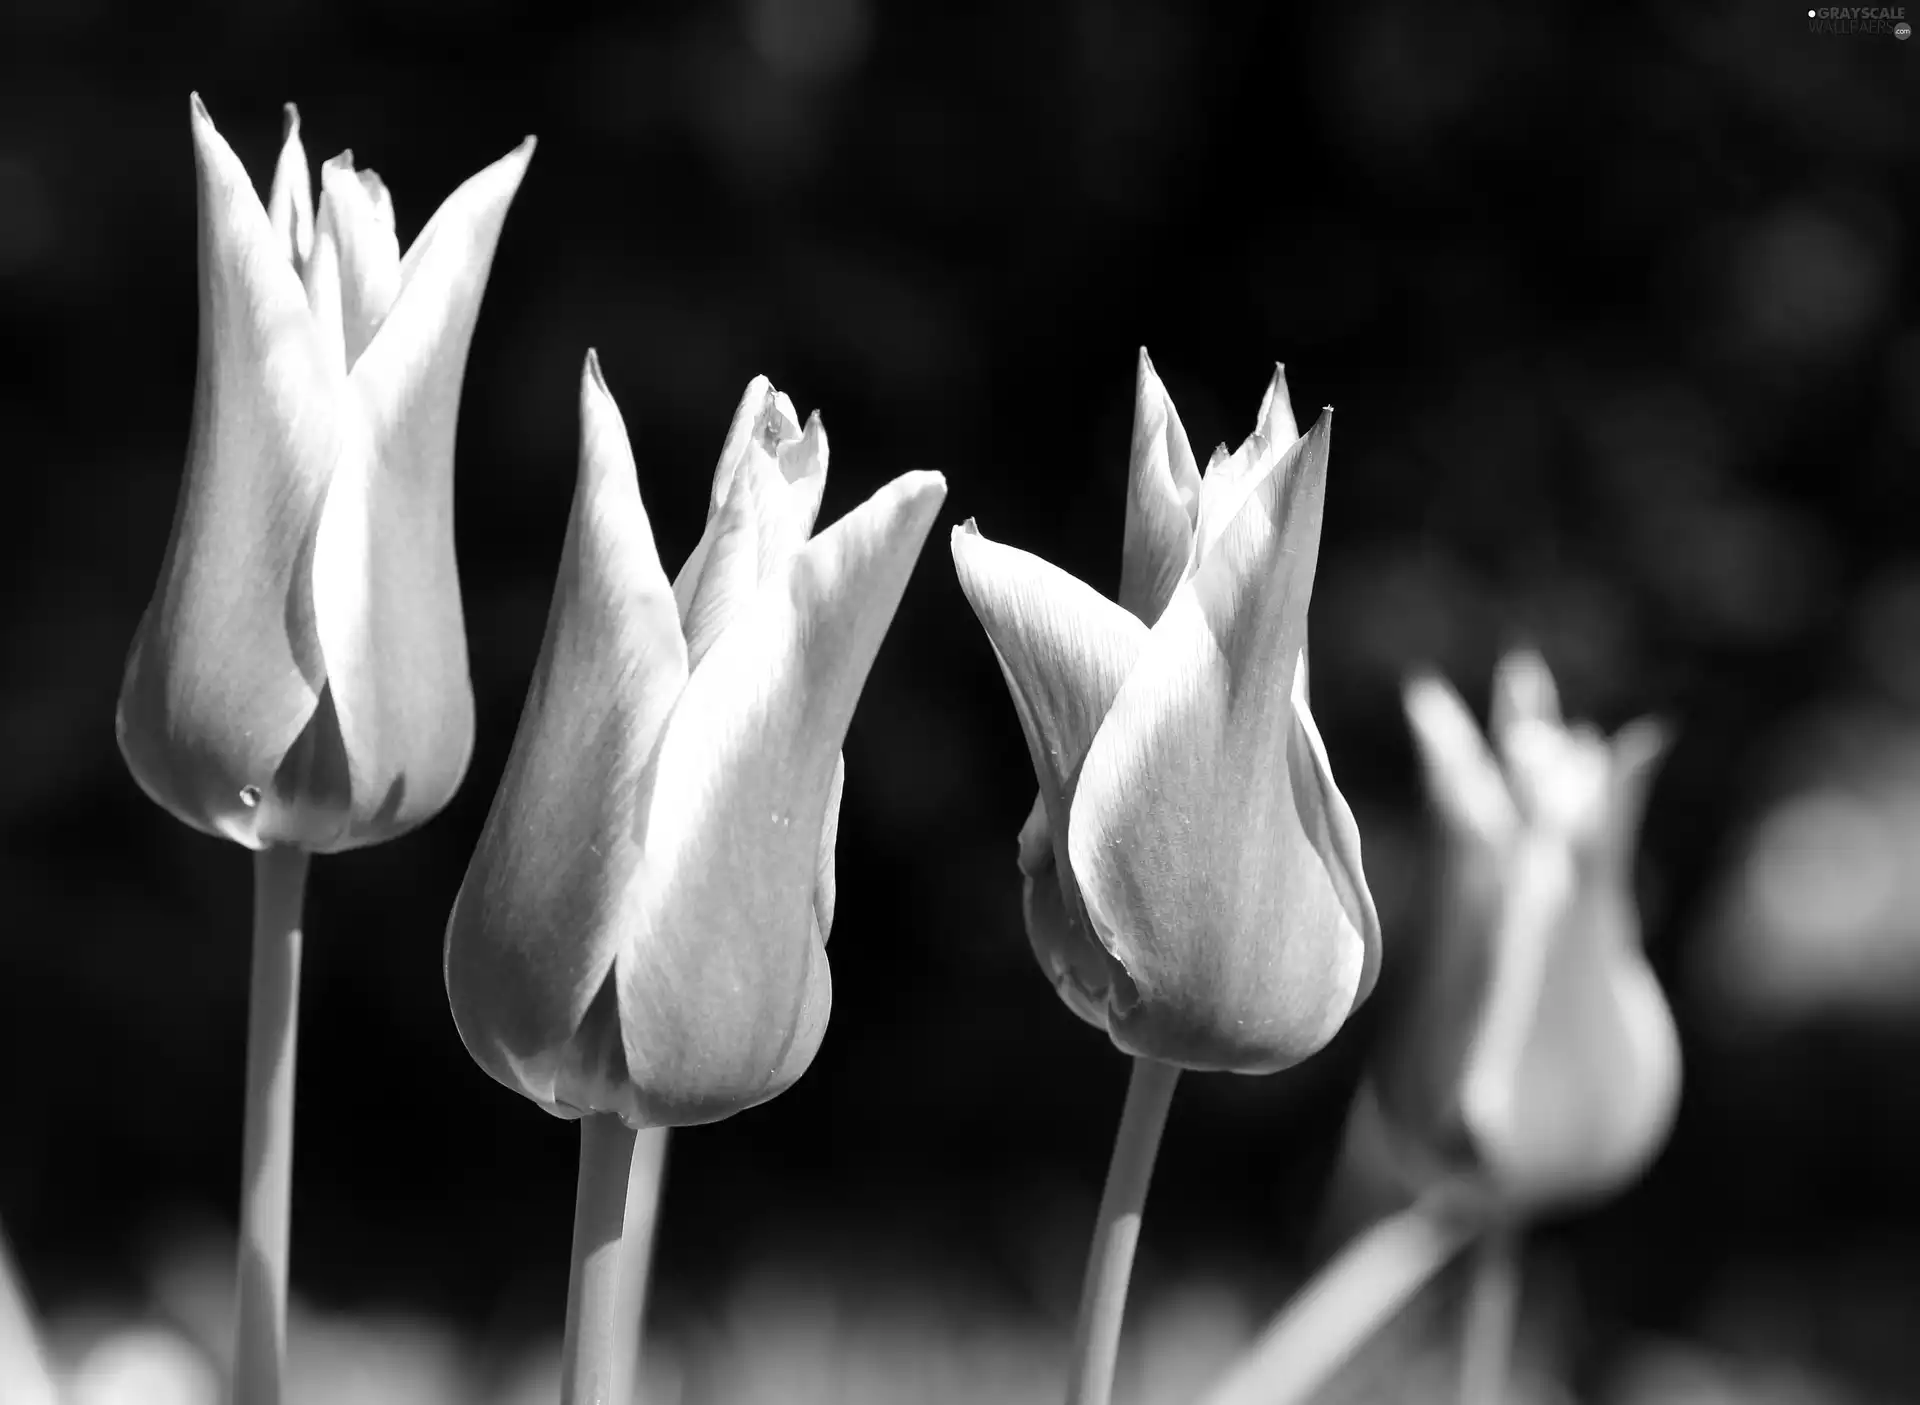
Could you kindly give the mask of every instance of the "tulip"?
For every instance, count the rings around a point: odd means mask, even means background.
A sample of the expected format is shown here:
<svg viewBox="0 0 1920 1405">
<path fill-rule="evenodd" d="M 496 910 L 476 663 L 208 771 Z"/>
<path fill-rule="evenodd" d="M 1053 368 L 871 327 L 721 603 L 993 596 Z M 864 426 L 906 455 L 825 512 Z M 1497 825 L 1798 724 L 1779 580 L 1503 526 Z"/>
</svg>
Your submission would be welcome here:
<svg viewBox="0 0 1920 1405">
<path fill-rule="evenodd" d="M 828 448 L 817 414 L 802 431 L 790 401 L 756 378 L 740 404 L 716 470 L 705 533 L 672 585 L 657 558 L 624 425 L 590 353 L 582 383 L 580 471 L 545 638 L 508 764 L 446 929 L 445 977 L 455 1023 L 468 1050 L 487 1073 L 560 1117 L 585 1119 L 567 1366 L 571 1401 L 608 1348 L 575 1339 L 601 1330 L 614 1292 L 594 1256 L 619 1237 L 618 1169 L 637 1129 L 713 1122 L 779 1094 L 808 1068 L 824 1032 L 832 995 L 825 945 L 833 914 L 832 851 L 840 788 L 839 749 L 868 672 L 946 489 L 938 473 L 907 473 L 815 537 Z"/>
<path fill-rule="evenodd" d="M 198 181 L 199 363 L 186 471 L 158 584 L 133 640 L 117 709 L 116 737 L 136 782 L 183 823 L 257 850 L 241 1222 L 237 1395 L 251 1405 L 278 1401 L 284 1340 L 293 1078 L 306 855 L 348 849 L 402 834 L 442 809 L 462 779 L 472 745 L 473 709 L 452 539 L 452 451 L 464 362 L 501 225 L 532 151 L 533 138 L 459 187 L 401 257 L 391 199 L 379 178 L 344 153 L 323 165 L 317 220 L 296 110 L 288 105 L 283 145 L 266 208 L 196 94 L 190 112 Z"/>
<path fill-rule="evenodd" d="M 1379 962 L 1379 928 L 1362 869 L 1357 825 L 1335 782 L 1307 700 L 1306 617 L 1318 556 L 1331 415 L 1300 436 L 1277 368 L 1252 433 L 1234 453 L 1219 448 L 1201 474 L 1171 400 L 1143 350 L 1140 356 L 1118 604 L 1031 554 L 988 541 L 970 521 L 952 535 L 960 583 L 986 631 L 1012 696 L 1040 788 L 1018 844 L 1028 940 L 1065 1003 L 1137 1060 L 1088 1281 L 1074 1399 L 1105 1400 L 1118 1321 L 1131 1229 L 1110 1240 L 1107 1225 L 1137 1216 L 1176 1068 L 1264 1073 L 1292 1066 L 1325 1045 L 1370 991 Z"/>
<path fill-rule="evenodd" d="M 1406 688 L 1406 707 L 1443 837 L 1439 919 L 1421 971 L 1410 972 L 1410 1005 L 1370 1083 L 1379 1118 L 1404 1171 L 1427 1177 L 1451 1173 L 1469 1177 L 1504 1218 L 1605 1198 L 1635 1179 L 1663 1145 L 1676 1113 L 1680 1081 L 1679 1045 L 1673 1018 L 1644 955 L 1631 885 L 1632 850 L 1650 782 L 1667 743 L 1664 728 L 1646 718 L 1612 737 L 1563 722 L 1553 679 L 1539 655 L 1524 651 L 1505 658 L 1495 675 L 1490 747 L 1456 692 L 1438 677 L 1416 677 Z"/>
<path fill-rule="evenodd" d="M 462 781 L 471 748 L 474 719 L 452 533 L 452 451 L 464 363 L 501 225 L 533 150 L 533 138 L 459 187 L 401 257 L 387 187 L 345 153 L 324 164 L 316 221 L 297 114 L 291 105 L 268 208 L 262 207 L 243 168 L 195 94 L 190 111 L 199 183 L 200 358 L 186 472 L 158 585 L 135 634 L 118 707 L 118 740 L 134 777 L 153 800 L 188 825 L 257 850 L 277 844 L 325 853 L 389 839 L 439 812 Z"/>
<path fill-rule="evenodd" d="M 1457 693 L 1437 676 L 1416 676 L 1406 687 L 1405 704 L 1441 830 L 1440 905 L 1433 937 L 1406 975 L 1407 1001 L 1356 1104 L 1345 1154 L 1355 1188 L 1389 1191 L 1411 1201 L 1364 1232 L 1326 1268 L 1210 1403 L 1304 1399 L 1311 1378 L 1274 1369 L 1313 1355 L 1318 1364 L 1336 1361 L 1470 1238 L 1476 1239 L 1465 1299 L 1458 1400 L 1501 1399 L 1519 1297 L 1520 1241 L 1529 1218 L 1611 1195 L 1639 1176 L 1669 1135 L 1679 1096 L 1679 1046 L 1673 1019 L 1642 951 L 1630 876 L 1632 849 L 1652 776 L 1667 744 L 1665 729 L 1645 718 L 1612 737 L 1564 723 L 1553 679 L 1538 654 L 1516 651 L 1495 672 L 1490 746 Z M 1347 1301 L 1346 1320 L 1330 1329 L 1313 1318 L 1313 1301 Z M 1299 1376 L 1298 1393 L 1275 1392 L 1274 1382 Z"/>
</svg>

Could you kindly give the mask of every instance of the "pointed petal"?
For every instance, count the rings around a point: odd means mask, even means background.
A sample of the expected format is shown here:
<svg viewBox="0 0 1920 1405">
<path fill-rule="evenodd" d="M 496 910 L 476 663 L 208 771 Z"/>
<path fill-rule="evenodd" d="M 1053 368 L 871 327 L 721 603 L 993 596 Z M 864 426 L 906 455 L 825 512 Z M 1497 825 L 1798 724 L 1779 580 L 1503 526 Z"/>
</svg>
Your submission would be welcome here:
<svg viewBox="0 0 1920 1405">
<path fill-rule="evenodd" d="M 1672 726 L 1654 717 L 1642 717 L 1626 725 L 1610 742 L 1611 781 L 1608 808 L 1612 816 L 1611 837 L 1613 847 L 1624 861 L 1630 862 L 1651 786 L 1674 741 Z"/>
<path fill-rule="evenodd" d="M 445 980 L 457 1028 L 473 1057 L 497 1078 L 554 1110 L 626 1110 L 624 1073 L 615 1085 L 606 1066 L 619 1041 L 612 997 L 606 996 L 610 1050 L 594 1055 L 592 1038 L 572 1043 L 609 976 L 618 943 L 628 934 L 619 910 L 641 861 L 634 821 L 641 776 L 689 674 L 669 585 L 655 551 L 624 426 L 590 352 L 582 385 L 579 477 L 543 644 L 507 766 L 451 916 L 445 939 Z"/>
<path fill-rule="evenodd" d="M 397 296 L 400 285 L 400 256 L 390 195 L 375 172 L 355 170 L 350 150 L 325 163 L 321 171 L 323 219 L 329 220 L 337 245 L 345 363 L 351 368 L 370 343 Z"/>
<path fill-rule="evenodd" d="M 300 121 L 297 107 L 291 102 L 284 107 L 283 143 L 274 174 L 268 206 L 269 220 L 279 244 L 297 273 L 301 273 L 310 254 L 314 235 L 314 215 L 310 170 L 300 135 Z"/>
<path fill-rule="evenodd" d="M 1057 829 L 1064 833 L 1065 807 L 1071 799 L 1087 749 L 1148 638 L 1147 626 L 1076 578 L 1029 553 L 990 541 L 971 520 L 952 531 L 951 548 L 960 584 L 995 649 L 1022 722 L 1041 791 Z"/>
<path fill-rule="evenodd" d="M 1278 365 L 1264 397 L 1254 432 L 1230 455 L 1222 446 L 1210 461 L 1202 483 L 1196 519 L 1194 567 L 1196 571 L 1266 476 L 1291 460 L 1290 451 L 1299 438 L 1286 390 L 1283 368 Z"/>
<path fill-rule="evenodd" d="M 730 426 L 716 471 L 706 531 L 676 578 L 675 592 L 696 664 L 758 584 L 779 570 L 810 533 L 821 502 L 828 458 L 827 436 L 816 412 L 802 432 L 790 400 L 758 376 L 749 385 Z"/>
<path fill-rule="evenodd" d="M 318 214 L 311 248 L 301 267 L 305 296 L 319 337 L 331 365 L 343 372 L 347 369 L 340 258 L 340 241 L 335 212 L 323 198 Z"/>
<path fill-rule="evenodd" d="M 710 519 L 702 539 L 676 579 L 675 592 L 692 665 L 696 669 L 708 651 L 757 594 L 763 581 L 762 567 L 782 552 L 774 540 L 786 488 L 771 457 L 748 451 L 727 475 L 729 490 L 727 499 Z M 790 556 L 800 543 L 792 540 L 783 555 Z"/>
<path fill-rule="evenodd" d="M 1298 1062 L 1326 1043 L 1349 1014 L 1370 961 L 1367 936 L 1355 928 L 1327 859 L 1302 827 L 1292 694 L 1317 556 L 1328 438 L 1326 417 L 1271 471 L 1161 617 L 1087 754 L 1072 809 L 1068 848 L 1095 930 L 1136 983 L 1140 1004 L 1112 1021 L 1115 1042 L 1130 1052 L 1192 1067 L 1268 1071 Z"/>
<path fill-rule="evenodd" d="M 831 987 L 814 904 L 826 807 L 837 756 L 864 681 L 946 489 L 939 474 L 912 473 L 897 479 L 800 549 L 780 580 L 758 594 L 697 667 L 663 734 L 636 834 L 646 857 L 619 924 L 627 936 L 615 967 L 625 1053 L 644 1117 L 681 1125 L 714 1120 L 778 1094 L 809 1064 L 824 1028 Z"/>
<path fill-rule="evenodd" d="M 460 392 L 469 345 L 502 221 L 532 151 L 530 141 L 462 185 L 435 214 L 409 254 L 413 267 L 392 307 L 349 376 L 368 433 L 361 452 L 344 459 L 320 526 L 313 567 L 318 620 L 353 778 L 355 806 L 350 844 L 373 842 L 406 831 L 443 808 L 464 775 L 472 744 L 472 699 L 453 537 L 453 451 Z"/>
<path fill-rule="evenodd" d="M 1518 815 L 1506 779 L 1466 705 L 1450 684 L 1436 675 L 1417 675 L 1406 682 L 1403 695 L 1405 709 L 1423 766 L 1430 801 L 1452 833 L 1488 844 L 1504 843 L 1518 825 Z"/>
<path fill-rule="evenodd" d="M 117 733 L 130 770 L 146 792 L 184 822 L 250 846 L 297 841 L 312 815 L 275 785 L 276 772 L 316 715 L 328 675 L 315 622 L 308 567 L 317 518 L 339 453 L 344 389 L 315 332 L 299 281 L 244 170 L 194 95 L 191 116 L 198 180 L 200 329 L 194 412 L 184 479 L 158 584 L 132 646 L 119 702 Z"/>
<path fill-rule="evenodd" d="M 1149 625 L 1156 621 L 1177 584 L 1189 574 L 1201 484 L 1189 442 L 1168 393 L 1142 347 L 1139 357 L 1119 603 Z"/>
<path fill-rule="evenodd" d="M 1104 999 L 1112 983 L 1112 963 L 1088 923 L 1066 851 L 1068 816 L 1083 760 L 1105 716 L 1149 636 L 1145 624 L 1071 575 L 1026 552 L 989 541 L 971 520 L 951 532 L 951 548 L 961 587 L 985 629 L 1013 701 L 1037 779 L 1044 824 L 1036 830 L 1032 817 L 1022 833 L 1021 868 L 1027 879 L 1025 900 L 1029 938 L 1045 971 L 1070 1008 L 1104 1029 Z M 1029 853 L 1035 833 L 1044 834 L 1052 850 L 1045 858 Z"/>
<path fill-rule="evenodd" d="M 1511 769 L 1516 738 L 1529 724 L 1543 724 L 1555 730 L 1564 730 L 1557 687 L 1543 657 L 1531 648 L 1511 651 L 1497 664 L 1490 703 L 1489 732 L 1505 764 Z"/>
</svg>

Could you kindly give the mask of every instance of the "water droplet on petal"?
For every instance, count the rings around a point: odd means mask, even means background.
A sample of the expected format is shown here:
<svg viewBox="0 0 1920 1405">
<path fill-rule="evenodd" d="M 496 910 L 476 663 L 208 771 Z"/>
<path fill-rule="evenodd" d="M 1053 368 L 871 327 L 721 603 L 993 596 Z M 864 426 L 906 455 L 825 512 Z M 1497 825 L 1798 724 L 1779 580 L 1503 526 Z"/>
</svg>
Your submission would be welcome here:
<svg viewBox="0 0 1920 1405">
<path fill-rule="evenodd" d="M 255 785 L 246 785 L 239 791 L 239 799 L 241 804 L 250 809 L 257 806 L 261 797 L 261 789 Z"/>
</svg>

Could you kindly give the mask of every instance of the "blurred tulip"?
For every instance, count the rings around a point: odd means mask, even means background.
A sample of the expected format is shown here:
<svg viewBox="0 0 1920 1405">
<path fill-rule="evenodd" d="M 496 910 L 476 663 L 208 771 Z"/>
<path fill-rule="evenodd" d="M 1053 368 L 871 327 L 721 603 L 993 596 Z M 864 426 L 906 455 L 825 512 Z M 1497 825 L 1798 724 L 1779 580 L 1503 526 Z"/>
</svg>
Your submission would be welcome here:
<svg viewBox="0 0 1920 1405">
<path fill-rule="evenodd" d="M 1632 852 L 1648 786 L 1667 742 L 1664 729 L 1648 718 L 1632 723 L 1609 741 L 1591 727 L 1567 727 L 1545 661 L 1524 651 L 1505 658 L 1495 677 L 1490 747 L 1457 693 L 1438 677 L 1418 677 L 1407 686 L 1406 706 L 1443 836 L 1440 911 L 1424 966 L 1409 973 L 1407 1018 L 1392 1027 L 1371 1089 L 1387 1152 L 1414 1181 L 1464 1171 L 1509 1214 L 1589 1200 L 1615 1192 L 1636 1177 L 1662 1146 L 1675 1115 L 1680 1079 L 1679 1046 L 1672 1016 L 1643 953 L 1631 882 Z"/>
<path fill-rule="evenodd" d="M 959 581 L 993 644 L 1027 740 L 1040 789 L 1018 844 L 1028 938 L 1065 1002 L 1128 1053 L 1189 1068 L 1269 1073 L 1303 1060 L 1324 1045 L 1371 990 L 1379 960 L 1379 928 L 1362 870 L 1358 829 L 1334 781 L 1307 699 L 1306 618 L 1320 542 L 1330 417 L 1298 436 L 1281 372 L 1276 370 L 1253 433 L 1233 454 L 1219 448 L 1201 476 L 1172 403 L 1143 351 L 1140 357 L 1119 604 L 1031 554 L 987 541 L 970 522 L 952 534 Z"/>
<path fill-rule="evenodd" d="M 838 752 L 867 674 L 946 489 L 938 473 L 907 473 L 809 541 L 824 484 L 828 443 L 816 414 L 802 432 L 789 400 L 756 378 L 740 404 L 718 465 L 705 534 L 672 586 L 657 558 L 624 425 L 590 354 L 583 381 L 580 473 L 546 636 L 509 762 L 446 930 L 446 982 L 455 1021 L 470 1053 L 492 1076 L 562 1116 L 611 1112 L 633 1126 L 710 1123 L 782 1092 L 809 1066 L 827 1024 L 831 987 L 824 945 L 833 915 L 832 850 L 839 798 Z"/>
<path fill-rule="evenodd" d="M 344 153 L 323 165 L 317 222 L 297 117 L 291 104 L 268 212 L 196 94 L 190 108 L 199 187 L 200 357 L 187 468 L 158 585 L 135 636 L 118 705 L 117 736 L 133 776 L 155 801 L 185 823 L 258 850 L 275 843 L 328 852 L 391 838 L 437 813 L 460 784 L 472 746 L 473 709 L 452 536 L 452 461 L 459 394 L 470 340 L 502 222 L 533 150 L 533 138 L 460 186 L 401 257 L 387 188 Z"/>
</svg>

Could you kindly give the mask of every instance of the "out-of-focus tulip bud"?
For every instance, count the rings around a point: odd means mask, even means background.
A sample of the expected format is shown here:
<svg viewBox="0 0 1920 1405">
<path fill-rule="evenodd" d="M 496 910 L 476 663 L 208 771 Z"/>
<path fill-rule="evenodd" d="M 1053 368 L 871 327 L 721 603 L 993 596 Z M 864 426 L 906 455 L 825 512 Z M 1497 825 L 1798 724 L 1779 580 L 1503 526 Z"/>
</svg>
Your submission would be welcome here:
<svg viewBox="0 0 1920 1405">
<path fill-rule="evenodd" d="M 1643 952 L 1631 883 L 1632 852 L 1649 782 L 1666 745 L 1665 729 L 1646 718 L 1612 737 L 1563 723 L 1553 679 L 1539 656 L 1523 651 L 1506 657 L 1495 674 L 1490 747 L 1457 693 L 1439 677 L 1417 677 L 1406 688 L 1406 706 L 1443 836 L 1438 921 L 1407 981 L 1408 1007 L 1389 1032 L 1370 1090 L 1385 1152 L 1410 1188 L 1439 1175 L 1464 1173 L 1513 1215 L 1604 1197 L 1633 1180 L 1663 1145 L 1676 1111 L 1680 1078 L 1679 1043 L 1670 1012 Z"/>
<path fill-rule="evenodd" d="M 462 185 L 434 214 L 402 258 L 387 188 L 344 153 L 323 165 L 317 221 L 293 107 L 267 208 L 196 94 L 190 108 L 198 178 L 200 322 L 196 394 L 186 472 L 158 584 L 131 647 L 116 718 L 120 747 L 136 780 L 156 802 L 189 825 L 257 849 L 276 843 L 329 852 L 387 839 L 433 816 L 458 788 L 472 748 L 473 708 L 452 535 L 452 466 L 457 408 L 467 353 L 502 222 L 533 150 L 533 138 Z"/>
<path fill-rule="evenodd" d="M 825 477 L 828 444 L 816 414 L 802 432 L 790 402 L 761 378 L 749 385 L 720 458 L 705 535 L 671 586 L 657 557 L 624 425 L 590 354 L 583 383 L 580 473 L 544 643 L 505 774 L 447 925 L 444 972 L 455 1022 L 470 1053 L 494 1077 L 563 1117 L 610 1111 L 634 1127 L 710 1123 L 779 1094 L 808 1068 L 824 1032 L 832 993 L 824 944 L 833 913 L 832 845 L 839 798 L 839 750 L 865 679 L 946 490 L 938 473 L 907 473 L 811 539 Z"/>
<path fill-rule="evenodd" d="M 1018 842 L 1028 938 L 1066 1004 L 1129 1053 L 1190 1068 L 1269 1073 L 1321 1049 L 1370 991 L 1379 962 L 1379 928 L 1362 870 L 1358 829 L 1335 783 L 1307 701 L 1306 618 L 1319 549 L 1330 417 L 1298 436 L 1281 371 L 1276 371 L 1253 434 L 1233 454 L 1219 448 L 1202 477 L 1171 401 L 1143 351 L 1140 358 L 1119 604 L 1031 554 L 988 541 L 970 522 L 952 534 L 958 578 L 993 644 L 1026 736 L 1040 791 Z"/>
</svg>

